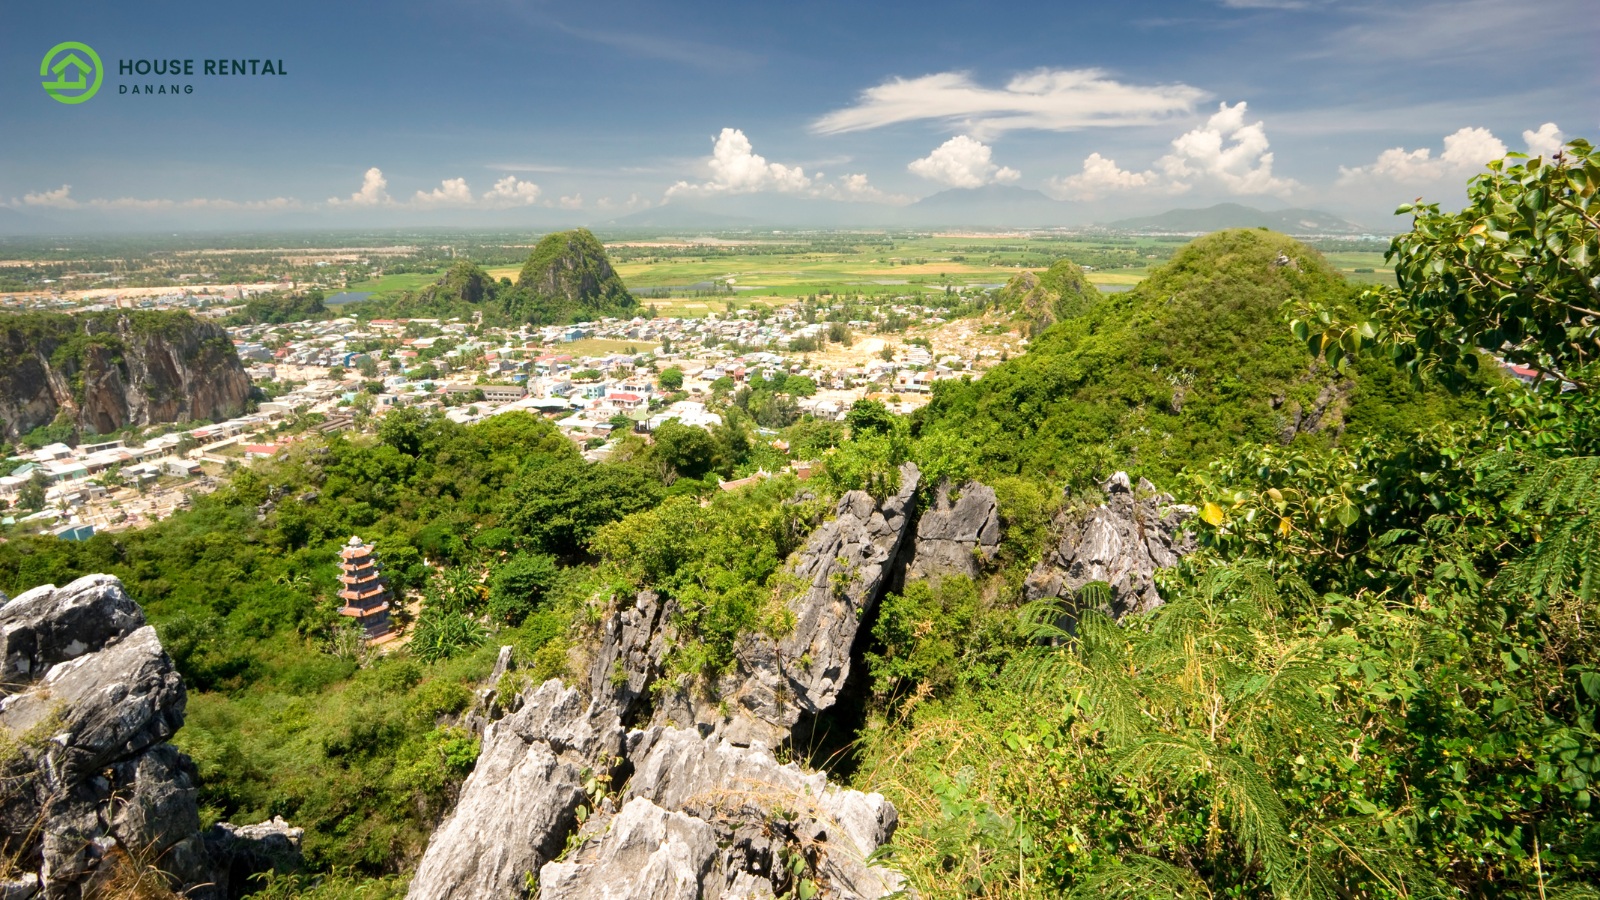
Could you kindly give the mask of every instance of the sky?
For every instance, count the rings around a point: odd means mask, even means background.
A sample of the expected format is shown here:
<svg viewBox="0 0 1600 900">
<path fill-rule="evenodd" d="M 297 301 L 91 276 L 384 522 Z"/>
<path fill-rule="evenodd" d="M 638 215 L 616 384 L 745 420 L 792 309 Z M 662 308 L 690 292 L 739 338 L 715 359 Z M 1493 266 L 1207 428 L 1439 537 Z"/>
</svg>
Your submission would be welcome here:
<svg viewBox="0 0 1600 900">
<path fill-rule="evenodd" d="M 81 3 L 9 3 L 0 18 L 0 218 L 45 225 L 172 228 L 601 222 L 654 206 L 802 200 L 899 205 L 948 189 L 1012 184 L 1070 202 L 1082 222 L 1229 201 L 1265 208 L 1308 207 L 1383 225 L 1397 204 L 1417 197 L 1459 204 L 1465 179 L 1505 151 L 1551 153 L 1566 138 L 1600 138 L 1600 22 L 1595 0 L 1547 0 L 1534 4 L 1463 0 L 1124 0 L 1118 3 L 808 2 L 459 0 L 455 2 Z M 64 40 L 92 46 L 106 71 L 99 91 L 83 103 L 60 104 L 41 87 L 40 60 Z M 204 59 L 281 59 L 283 75 L 202 75 Z M 195 59 L 194 76 L 120 75 L 122 60 Z M 177 84 L 176 95 L 128 91 Z"/>
</svg>

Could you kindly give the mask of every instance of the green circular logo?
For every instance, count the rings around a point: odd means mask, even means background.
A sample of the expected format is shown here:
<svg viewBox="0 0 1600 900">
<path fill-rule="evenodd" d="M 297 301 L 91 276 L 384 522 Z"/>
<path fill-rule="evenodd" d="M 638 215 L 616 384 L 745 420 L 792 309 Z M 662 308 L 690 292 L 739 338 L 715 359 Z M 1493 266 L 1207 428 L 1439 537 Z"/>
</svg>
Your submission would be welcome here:
<svg viewBox="0 0 1600 900">
<path fill-rule="evenodd" d="M 95 95 L 102 84 L 104 72 L 100 58 L 92 48 L 80 42 L 69 41 L 58 44 L 48 51 L 41 62 L 40 76 L 46 79 L 41 85 L 51 97 L 64 104 L 80 104 Z"/>
</svg>

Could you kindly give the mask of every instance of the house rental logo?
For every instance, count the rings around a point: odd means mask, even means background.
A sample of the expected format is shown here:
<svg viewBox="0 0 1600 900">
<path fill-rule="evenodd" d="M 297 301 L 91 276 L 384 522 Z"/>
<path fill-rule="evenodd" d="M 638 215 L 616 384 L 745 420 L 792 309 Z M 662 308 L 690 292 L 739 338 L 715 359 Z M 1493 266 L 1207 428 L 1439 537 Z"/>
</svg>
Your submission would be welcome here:
<svg viewBox="0 0 1600 900">
<path fill-rule="evenodd" d="M 46 53 L 40 65 L 40 76 L 45 79 L 41 85 L 51 97 L 63 104 L 77 104 L 88 100 L 98 92 L 103 81 L 104 72 L 100 57 L 92 48 L 81 42 L 70 41 L 57 44 Z"/>
</svg>

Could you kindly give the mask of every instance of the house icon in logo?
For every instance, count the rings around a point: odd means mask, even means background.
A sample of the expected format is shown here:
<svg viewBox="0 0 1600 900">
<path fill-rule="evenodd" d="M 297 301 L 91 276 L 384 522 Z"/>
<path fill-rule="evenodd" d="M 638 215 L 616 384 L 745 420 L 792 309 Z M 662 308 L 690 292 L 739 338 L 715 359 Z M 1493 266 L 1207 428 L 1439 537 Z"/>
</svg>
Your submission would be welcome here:
<svg viewBox="0 0 1600 900">
<path fill-rule="evenodd" d="M 51 97 L 64 104 L 82 103 L 96 94 L 103 81 L 103 68 L 98 54 L 87 45 L 79 42 L 63 42 L 50 49 L 41 62 L 40 77 L 53 76 L 50 80 L 43 81 L 42 86 Z"/>
</svg>

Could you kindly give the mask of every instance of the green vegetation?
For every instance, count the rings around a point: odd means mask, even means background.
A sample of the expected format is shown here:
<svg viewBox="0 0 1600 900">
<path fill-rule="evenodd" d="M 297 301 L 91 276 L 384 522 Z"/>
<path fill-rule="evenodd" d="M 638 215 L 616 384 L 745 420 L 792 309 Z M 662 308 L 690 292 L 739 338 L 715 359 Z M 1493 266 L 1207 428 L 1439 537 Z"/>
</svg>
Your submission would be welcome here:
<svg viewBox="0 0 1600 900">
<path fill-rule="evenodd" d="M 278 324 L 327 318 L 332 315 L 323 302 L 325 295 L 321 289 L 312 289 L 304 292 L 287 294 L 275 293 L 254 296 L 247 300 L 243 309 L 229 316 L 226 321 L 228 325 Z"/>
<path fill-rule="evenodd" d="M 970 456 L 982 471 L 1088 485 L 1121 468 L 1132 468 L 1165 485 L 1180 471 L 1215 459 L 1240 445 L 1279 440 L 1324 444 L 1340 433 L 1366 434 L 1383 421 L 1425 422 L 1470 415 L 1478 408 L 1473 397 L 1449 395 L 1436 388 L 1416 392 L 1377 363 L 1365 364 L 1347 378 L 1318 363 L 1283 325 L 1283 315 L 1297 304 L 1320 303 L 1343 307 L 1354 302 L 1355 290 L 1324 264 L 1317 253 L 1289 238 L 1258 230 L 1235 230 L 1200 237 L 1132 291 L 1107 296 L 1039 336 L 1025 355 L 993 369 L 980 381 L 939 381 L 932 401 L 914 423 L 920 437 L 937 437 Z M 1060 276 L 1069 284 L 1079 284 L 1069 269 Z M 1041 279 L 1043 297 L 1055 294 Z"/>
<path fill-rule="evenodd" d="M 995 299 L 1001 309 L 1013 312 L 1017 320 L 1023 323 L 1028 337 L 1036 337 L 1058 321 L 1083 315 L 1098 302 L 1101 292 L 1086 280 L 1083 270 L 1068 259 L 1062 259 L 1038 275 L 1030 272 L 1017 275 L 998 292 Z"/>
</svg>

